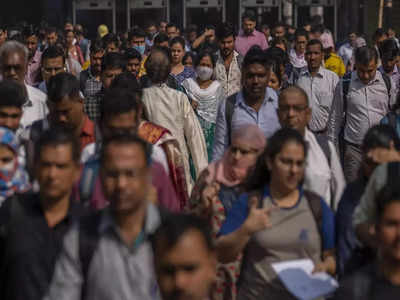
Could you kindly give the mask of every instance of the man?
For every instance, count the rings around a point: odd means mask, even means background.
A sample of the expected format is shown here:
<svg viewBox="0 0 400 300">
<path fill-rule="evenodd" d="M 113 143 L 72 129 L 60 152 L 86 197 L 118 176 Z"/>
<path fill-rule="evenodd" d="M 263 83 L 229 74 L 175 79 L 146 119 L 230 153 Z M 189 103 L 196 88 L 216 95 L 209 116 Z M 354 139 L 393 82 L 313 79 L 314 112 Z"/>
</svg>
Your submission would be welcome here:
<svg viewBox="0 0 400 300">
<path fill-rule="evenodd" d="M 40 187 L 40 193 L 31 193 L 15 196 L 5 201 L 0 210 L 0 220 L 2 228 L 1 247 L 3 254 L 1 258 L 1 299 L 33 299 L 42 299 L 46 294 L 53 275 L 56 260 L 61 250 L 63 238 L 69 227 L 75 219 L 82 215 L 83 210 L 79 204 L 71 200 L 72 188 L 79 176 L 79 158 L 80 154 L 79 145 L 74 136 L 67 131 L 56 129 L 44 132 L 36 144 L 35 169 L 35 177 Z"/>
<path fill-rule="evenodd" d="M 256 30 L 256 14 L 252 11 L 247 11 L 242 17 L 242 29 L 239 33 L 238 37 L 236 39 L 235 44 L 235 48 L 237 52 L 243 56 L 245 56 L 247 52 L 252 46 L 257 45 L 264 50 L 268 48 L 268 44 L 264 34 Z"/>
<path fill-rule="evenodd" d="M 160 30 L 157 30 L 161 33 L 162 31 L 162 33 L 166 33 L 166 29 L 168 22 L 166 21 L 160 21 L 158 28 Z"/>
<path fill-rule="evenodd" d="M 6 42 L 8 33 L 7 30 L 6 26 L 1 26 L 1 23 L 0 25 L 0 47 Z"/>
<path fill-rule="evenodd" d="M 204 28 L 204 33 L 197 38 L 193 43 L 191 49 L 192 47 L 192 51 L 199 52 L 205 51 L 209 51 L 212 53 L 214 53 L 218 51 L 218 45 L 216 42 L 215 27 L 212 25 L 206 25 L 205 30 Z"/>
<path fill-rule="evenodd" d="M 109 53 L 117 52 L 118 53 L 120 52 L 119 45 L 119 41 L 118 37 L 114 34 L 112 33 L 107 33 L 102 39 L 104 49 L 106 54 Z"/>
<path fill-rule="evenodd" d="M 49 114 L 46 120 L 36 121 L 32 126 L 31 131 L 31 138 L 35 143 L 35 139 L 32 135 L 39 135 L 38 133 L 51 126 L 59 126 L 67 128 L 73 132 L 80 142 L 80 148 L 81 150 L 87 145 L 94 142 L 96 138 L 95 133 L 95 125 L 87 116 L 84 112 L 84 99 L 81 98 L 79 87 L 79 81 L 71 74 L 64 72 L 51 77 L 48 84 L 48 93 L 47 104 L 49 108 Z"/>
<path fill-rule="evenodd" d="M 337 146 L 339 141 L 339 134 L 343 126 L 344 138 L 344 171 L 347 181 L 350 182 L 356 179 L 361 160 L 361 146 L 363 137 L 369 128 L 379 123 L 384 116 L 388 113 L 395 102 L 395 92 L 393 84 L 390 88 L 381 72 L 377 72 L 378 58 L 377 51 L 372 47 L 364 47 L 356 49 L 355 54 L 355 60 L 356 70 L 351 75 L 351 79 L 346 88 L 344 88 L 344 83 L 338 85 L 336 89 L 332 109 L 328 123 L 328 136 Z M 346 117 L 342 118 L 345 113 Z"/>
<path fill-rule="evenodd" d="M 264 24 L 262 25 L 261 25 L 260 29 L 263 34 L 264 34 L 267 41 L 269 44 L 272 41 L 271 30 L 269 26 L 270 25 Z"/>
<path fill-rule="evenodd" d="M 126 63 L 126 71 L 129 72 L 134 75 L 137 79 L 139 78 L 139 74 L 141 67 L 142 56 L 141 55 L 136 49 L 129 49 L 125 52 L 124 56 Z"/>
<path fill-rule="evenodd" d="M 136 50 L 142 55 L 144 55 L 146 50 L 146 44 L 145 40 L 146 38 L 146 34 L 142 29 L 138 28 L 129 32 L 128 37 L 128 42 L 130 43 L 130 47 Z"/>
<path fill-rule="evenodd" d="M 169 39 L 171 40 L 176 37 L 179 36 L 178 29 L 176 25 L 172 23 L 168 23 L 168 25 L 166 27 L 166 32 L 168 36 Z"/>
<path fill-rule="evenodd" d="M 41 71 L 43 80 L 38 87 L 43 93 L 47 94 L 47 85 L 51 77 L 62 72 L 66 72 L 66 68 L 65 63 L 66 62 L 65 55 L 63 49 L 57 46 L 49 46 L 43 53 L 41 59 Z"/>
<path fill-rule="evenodd" d="M 154 39 L 154 46 L 152 47 L 162 47 L 169 48 L 169 38 L 167 34 L 163 32 L 160 32 Z"/>
<path fill-rule="evenodd" d="M 192 46 L 194 42 L 198 37 L 198 26 L 194 24 L 190 24 L 186 29 L 186 47 L 191 51 L 193 50 Z"/>
<path fill-rule="evenodd" d="M 25 80 L 26 84 L 36 87 L 40 83 L 39 79 L 40 73 L 41 57 L 41 53 L 38 49 L 38 37 L 37 32 L 30 27 L 24 29 L 22 33 L 26 47 L 27 47 L 29 52 L 28 59 L 28 64 L 27 71 L 25 76 Z"/>
<path fill-rule="evenodd" d="M 336 87 L 339 81 L 339 77 L 333 72 L 322 67 L 323 56 L 324 58 L 322 43 L 318 40 L 312 40 L 308 42 L 306 49 L 305 58 L 307 62 L 307 69 L 302 71 L 296 85 L 304 89 L 307 94 L 312 112 L 312 117 L 310 122 L 308 125 L 309 129 L 315 134 L 320 134 L 327 135 L 327 124 L 332 105 L 333 100 Z"/>
<path fill-rule="evenodd" d="M 151 20 L 149 20 L 146 25 L 145 27 L 146 37 L 146 45 L 147 49 L 150 49 L 153 45 L 154 38 L 157 34 L 157 27 L 155 22 Z"/>
<path fill-rule="evenodd" d="M 100 177 L 103 191 L 110 204 L 109 208 L 80 221 L 80 226 L 73 227 L 66 237 L 63 249 L 56 266 L 52 282 L 47 299 L 56 300 L 66 299 L 71 300 L 85 299 L 90 300 L 149 299 L 159 299 L 158 291 L 152 259 L 153 255 L 148 238 L 157 228 L 161 222 L 161 217 L 158 208 L 147 199 L 151 187 L 150 170 L 150 155 L 147 143 L 135 136 L 129 135 L 118 135 L 104 141 L 100 161 Z"/>
<path fill-rule="evenodd" d="M 324 136 L 317 136 L 307 128 L 312 116 L 312 109 L 310 108 L 308 96 L 304 90 L 296 86 L 292 86 L 282 91 L 279 97 L 279 101 L 278 114 L 280 123 L 282 127 L 289 127 L 298 130 L 304 137 L 308 145 L 308 150 L 306 167 L 305 171 L 304 188 L 315 192 L 322 197 L 332 209 L 336 210 L 338 204 L 346 184 L 338 155 L 335 146 Z"/>
<path fill-rule="evenodd" d="M 101 77 L 102 87 L 100 91 L 93 95 L 86 98 L 84 103 L 85 107 L 85 111 L 91 120 L 96 122 L 100 116 L 99 106 L 103 98 L 104 92 L 108 90 L 111 84 L 113 79 L 118 75 L 122 73 L 124 69 L 124 63 L 122 54 L 118 53 L 106 53 L 103 58 L 101 68 Z"/>
<path fill-rule="evenodd" d="M 398 299 L 400 292 L 400 250 L 399 246 L 400 232 L 400 195 L 398 186 L 385 185 L 374 201 L 377 205 L 376 218 L 372 220 L 374 229 L 377 248 L 379 254 L 374 262 L 358 271 L 343 281 L 342 281 L 334 299 L 339 300 L 351 299 L 355 300 L 368 299 L 384 299 L 393 300 Z"/>
<path fill-rule="evenodd" d="M 235 40 L 235 33 L 232 24 L 228 23 L 223 23 L 218 29 L 217 34 L 220 48 L 215 68 L 215 76 L 217 80 L 221 83 L 223 87 L 225 92 L 225 96 L 228 97 L 240 91 L 241 87 L 241 65 L 243 61 L 243 57 L 239 53 L 234 50 Z"/>
<path fill-rule="evenodd" d="M 54 46 L 56 44 L 58 40 L 58 36 L 57 29 L 53 27 L 49 27 L 46 31 L 46 35 L 47 47 L 52 46 Z"/>
<path fill-rule="evenodd" d="M 272 32 L 273 38 L 284 38 L 286 35 L 286 28 L 285 24 L 281 23 L 277 23 L 274 27 Z"/>
<path fill-rule="evenodd" d="M 66 21 L 64 25 L 64 31 L 73 31 L 74 29 L 73 25 L 71 21 Z"/>
<path fill-rule="evenodd" d="M 152 238 L 152 243 L 154 255 L 154 262 L 158 283 L 163 300 L 173 300 L 177 299 L 186 300 L 203 300 L 210 297 L 210 290 L 212 285 L 216 279 L 216 255 L 210 232 L 204 221 L 194 216 L 186 215 L 177 215 L 170 217 L 163 222 Z"/>
<path fill-rule="evenodd" d="M 19 137 L 23 132 L 25 130 L 31 126 L 34 121 L 42 119 L 46 117 L 48 111 L 46 105 L 46 95 L 39 90 L 24 83 L 28 61 L 28 49 L 22 44 L 16 41 L 8 41 L 1 46 L 0 51 L 0 69 L 3 79 L 8 80 L 13 80 L 18 82 L 24 86 L 24 93 L 26 100 L 23 106 L 23 114 L 20 123 L 20 130 L 16 131 Z"/>
<path fill-rule="evenodd" d="M 242 82 L 243 90 L 223 100 L 219 105 L 217 117 L 212 160 L 215 161 L 221 159 L 225 151 L 230 145 L 231 132 L 235 129 L 245 124 L 256 124 L 264 133 L 266 137 L 270 137 L 280 127 L 276 111 L 278 105 L 277 100 L 277 95 L 271 88 L 267 87 L 270 77 L 271 65 L 265 53 L 260 49 L 251 49 L 244 59 L 242 67 Z"/>
<path fill-rule="evenodd" d="M 142 100 L 143 104 L 144 112 L 149 121 L 168 129 L 177 140 L 182 154 L 185 172 L 186 181 L 190 195 L 193 182 L 190 174 L 189 157 L 190 152 L 197 175 L 206 167 L 208 163 L 206 146 L 204 136 L 198 120 L 194 112 L 186 95 L 181 92 L 171 88 L 166 85 L 171 68 L 170 56 L 162 49 L 153 49 L 146 63 L 147 74 L 151 82 L 151 86 L 143 90 L 143 96 Z"/>
<path fill-rule="evenodd" d="M 20 126 L 20 121 L 22 117 L 23 111 L 23 106 L 26 100 L 24 93 L 24 87 L 19 83 L 15 81 L 8 80 L 4 80 L 0 82 L 0 127 L 5 127 L 16 133 Z"/>
<path fill-rule="evenodd" d="M 91 43 L 90 48 L 90 65 L 88 69 L 81 72 L 79 77 L 80 83 L 80 88 L 85 97 L 93 96 L 100 91 L 102 87 L 101 78 L 101 71 L 102 59 L 104 55 L 104 51 L 103 44 L 100 40 L 96 40 Z"/>
<path fill-rule="evenodd" d="M 351 61 L 351 60 L 353 56 L 353 52 L 355 48 L 355 43 L 358 37 L 357 33 L 355 32 L 350 32 L 348 36 L 348 41 L 339 48 L 338 54 L 342 59 L 347 71 L 353 71 L 350 69 Z"/>
<path fill-rule="evenodd" d="M 396 36 L 396 32 L 394 28 L 390 27 L 387 30 L 387 35 L 389 39 L 393 39 L 396 43 L 399 48 L 400 48 L 400 44 L 399 40 Z"/>
<path fill-rule="evenodd" d="M 90 43 L 88 39 L 86 39 L 84 35 L 84 31 L 82 25 L 78 24 L 76 24 L 74 28 L 74 32 L 77 40 L 77 42 L 83 54 L 83 57 L 85 61 L 88 60 L 89 54 L 90 53 L 89 48 Z"/>
<path fill-rule="evenodd" d="M 398 60 L 400 53 L 399 49 L 396 42 L 392 39 L 386 39 L 382 44 L 380 48 L 381 58 L 382 62 L 382 66 L 379 67 L 379 71 L 385 74 L 390 77 L 395 88 L 395 95 L 397 95 L 400 89 L 400 73 L 396 64 Z"/>
</svg>

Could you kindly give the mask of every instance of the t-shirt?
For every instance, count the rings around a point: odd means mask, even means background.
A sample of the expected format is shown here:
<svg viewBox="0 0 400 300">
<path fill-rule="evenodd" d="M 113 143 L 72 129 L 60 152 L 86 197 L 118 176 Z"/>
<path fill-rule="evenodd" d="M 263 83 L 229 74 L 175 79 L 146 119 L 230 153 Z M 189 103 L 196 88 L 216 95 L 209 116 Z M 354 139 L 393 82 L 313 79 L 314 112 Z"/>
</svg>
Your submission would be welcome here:
<svg viewBox="0 0 400 300">
<path fill-rule="evenodd" d="M 322 244 L 317 224 L 302 188 L 299 188 L 299 200 L 292 208 L 282 208 L 271 213 L 270 217 L 271 227 L 256 233 L 252 236 L 244 251 L 243 263 L 239 285 L 238 299 L 294 299 L 292 295 L 286 290 L 271 267 L 272 263 L 290 260 L 309 258 L 316 263 L 320 263 L 321 253 L 321 243 L 323 249 L 334 249 L 334 215 L 321 197 L 321 205 L 323 212 L 323 230 Z M 220 235 L 226 235 L 238 229 L 244 222 L 248 215 L 248 195 L 244 193 L 228 212 L 226 220 L 221 229 Z M 263 207 L 268 208 L 275 204 L 269 193 L 269 187 L 265 186 L 263 194 Z"/>
</svg>

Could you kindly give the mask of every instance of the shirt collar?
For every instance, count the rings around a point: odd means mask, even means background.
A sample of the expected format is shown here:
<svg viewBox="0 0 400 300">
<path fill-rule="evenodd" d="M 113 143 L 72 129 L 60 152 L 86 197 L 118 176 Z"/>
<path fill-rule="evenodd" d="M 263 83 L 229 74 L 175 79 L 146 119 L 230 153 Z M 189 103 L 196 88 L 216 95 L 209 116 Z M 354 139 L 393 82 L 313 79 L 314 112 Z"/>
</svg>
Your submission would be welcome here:
<svg viewBox="0 0 400 300">
<path fill-rule="evenodd" d="M 302 70 L 301 74 L 302 76 L 304 75 L 311 76 L 311 72 L 310 74 L 308 67 L 306 67 Z M 324 74 L 322 66 L 321 66 L 318 71 L 317 74 L 317 76 L 322 77 L 323 79 L 324 75 Z"/>
<path fill-rule="evenodd" d="M 237 95 L 237 101 L 235 105 L 239 105 L 248 107 L 248 106 L 245 101 L 243 91 L 240 91 Z M 274 102 L 274 101 L 273 97 L 269 94 L 269 89 L 267 86 L 264 99 L 262 105 L 264 105 L 268 102 Z"/>
<path fill-rule="evenodd" d="M 256 36 L 256 29 L 252 30 L 254 31 L 249 35 L 245 35 L 244 32 L 244 31 L 242 28 L 239 32 L 239 36 L 243 37 Z"/>
</svg>

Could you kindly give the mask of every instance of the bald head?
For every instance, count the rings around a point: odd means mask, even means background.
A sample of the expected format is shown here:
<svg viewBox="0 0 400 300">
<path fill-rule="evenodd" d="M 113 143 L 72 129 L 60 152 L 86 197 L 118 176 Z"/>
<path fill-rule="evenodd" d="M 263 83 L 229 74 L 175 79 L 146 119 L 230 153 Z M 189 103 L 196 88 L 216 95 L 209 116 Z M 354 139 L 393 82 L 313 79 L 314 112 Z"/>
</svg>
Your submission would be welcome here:
<svg viewBox="0 0 400 300">
<path fill-rule="evenodd" d="M 281 92 L 279 95 L 279 102 L 290 94 L 293 97 L 295 93 L 297 97 L 298 97 L 302 98 L 307 106 L 309 106 L 310 102 L 309 104 L 307 93 L 301 88 L 297 86 L 290 86 L 281 91 Z"/>
<path fill-rule="evenodd" d="M 151 52 L 147 60 L 145 65 L 147 73 L 150 79 L 154 84 L 158 84 L 166 82 L 168 76 L 171 71 L 171 65 L 167 49 L 155 48 Z"/>
</svg>

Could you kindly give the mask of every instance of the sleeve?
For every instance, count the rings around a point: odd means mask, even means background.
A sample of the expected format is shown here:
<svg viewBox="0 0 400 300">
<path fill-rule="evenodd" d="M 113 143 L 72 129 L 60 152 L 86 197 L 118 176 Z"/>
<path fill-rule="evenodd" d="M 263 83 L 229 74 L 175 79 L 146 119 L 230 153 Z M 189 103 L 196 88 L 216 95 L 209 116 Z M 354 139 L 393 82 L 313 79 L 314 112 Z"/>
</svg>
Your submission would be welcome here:
<svg viewBox="0 0 400 300">
<path fill-rule="evenodd" d="M 219 235 L 226 235 L 231 233 L 235 231 L 240 228 L 247 218 L 248 214 L 249 214 L 248 203 L 248 195 L 244 193 L 227 213 L 227 215 L 226 219 L 221 228 Z"/>
<path fill-rule="evenodd" d="M 375 199 L 377 195 L 386 182 L 387 180 L 387 164 L 385 164 L 377 167 L 371 176 L 362 196 L 360 202 L 356 208 L 354 213 L 353 220 L 353 228 L 363 223 L 370 223 L 374 222 L 375 218 L 376 210 L 376 206 Z"/>
<path fill-rule="evenodd" d="M 325 200 L 321 198 L 322 218 L 322 229 L 323 249 L 321 250 L 330 250 L 335 248 L 335 216 L 333 212 L 327 205 L 325 202 Z"/>
<path fill-rule="evenodd" d="M 341 198 L 344 190 L 346 186 L 346 183 L 343 171 L 337 151 L 335 146 L 330 141 L 329 144 L 331 155 L 330 164 L 332 177 L 331 181 L 331 185 L 332 197 L 331 196 L 332 203 L 332 207 L 335 211 L 338 207 L 338 205 Z"/>
<path fill-rule="evenodd" d="M 336 85 L 335 92 L 332 107 L 329 117 L 327 125 L 328 129 L 328 137 L 330 141 L 332 141 L 336 148 L 338 149 L 339 141 L 339 135 L 342 125 L 344 117 L 343 114 L 343 95 L 342 90 L 343 88 L 342 81 L 338 81 L 340 82 Z"/>
<path fill-rule="evenodd" d="M 202 129 L 198 120 L 188 99 L 187 96 L 180 92 L 184 109 L 184 122 L 183 126 L 184 132 L 187 142 L 193 161 L 196 171 L 197 176 L 199 176 L 200 172 L 207 167 L 208 163 L 207 151 L 206 144 Z"/>
<path fill-rule="evenodd" d="M 268 43 L 263 33 L 262 36 L 260 34 L 261 44 L 260 46 L 262 50 L 266 50 L 268 47 Z"/>
<path fill-rule="evenodd" d="M 47 300 L 81 300 L 81 292 L 83 280 L 82 276 L 79 256 L 78 251 L 79 245 L 79 239 L 78 224 L 75 224 L 67 234 L 65 235 L 63 248 L 56 263 L 52 280 L 49 288 L 48 293 L 44 299 Z"/>
<path fill-rule="evenodd" d="M 225 108 L 227 99 L 224 99 L 224 100 L 220 102 L 218 109 L 216 124 L 214 140 L 213 149 L 212 161 L 216 161 L 222 158 L 223 155 L 225 151 L 228 147 L 229 139 L 227 132 L 227 127 L 225 115 Z"/>
</svg>

